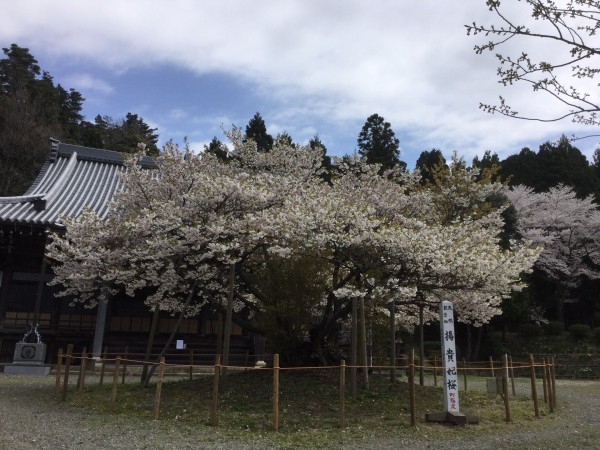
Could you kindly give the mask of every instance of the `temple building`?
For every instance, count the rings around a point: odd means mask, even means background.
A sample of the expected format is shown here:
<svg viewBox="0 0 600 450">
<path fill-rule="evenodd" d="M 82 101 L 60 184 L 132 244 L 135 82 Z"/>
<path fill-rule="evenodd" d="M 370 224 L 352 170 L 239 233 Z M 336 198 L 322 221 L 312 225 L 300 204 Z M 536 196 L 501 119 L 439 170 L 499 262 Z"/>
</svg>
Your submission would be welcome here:
<svg viewBox="0 0 600 450">
<path fill-rule="evenodd" d="M 51 363 L 55 361 L 58 349 L 72 343 L 79 352 L 85 347 L 97 357 L 106 346 L 112 352 L 122 352 L 126 345 L 131 354 L 144 352 L 153 315 L 141 298 L 125 298 L 125 294 L 111 298 L 109 302 L 90 309 L 80 305 L 70 306 L 70 299 L 54 296 L 59 287 L 47 285 L 52 278 L 52 269 L 45 257 L 45 246 L 52 233 L 65 230 L 60 217 L 76 217 L 86 209 L 91 209 L 103 217 L 107 216 L 114 193 L 123 188 L 120 174 L 125 168 L 123 155 L 116 152 L 67 144 L 51 139 L 50 152 L 38 176 L 26 193 L 20 196 L 0 197 L 0 363 L 11 363 L 15 346 L 30 324 L 38 323 L 44 341 L 48 346 L 46 362 Z M 206 353 L 208 363 L 215 350 L 217 322 L 209 310 L 202 312 L 199 317 L 184 319 L 176 339 L 185 342 L 186 350 L 194 350 L 199 354 Z M 160 315 L 153 353 L 158 353 L 175 323 L 175 317 Z M 237 326 L 233 332 L 231 353 L 244 354 L 252 351 L 251 340 Z M 138 162 L 148 169 L 156 168 L 155 162 L 148 156 Z"/>
</svg>

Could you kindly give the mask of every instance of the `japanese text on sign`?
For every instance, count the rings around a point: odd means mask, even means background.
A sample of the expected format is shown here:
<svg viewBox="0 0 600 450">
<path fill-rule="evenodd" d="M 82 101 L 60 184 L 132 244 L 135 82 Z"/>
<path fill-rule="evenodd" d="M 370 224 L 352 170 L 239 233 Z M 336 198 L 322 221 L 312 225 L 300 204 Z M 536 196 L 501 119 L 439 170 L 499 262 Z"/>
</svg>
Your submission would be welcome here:
<svg viewBox="0 0 600 450">
<path fill-rule="evenodd" d="M 451 302 L 443 301 L 440 306 L 440 330 L 442 354 L 442 361 L 444 368 L 444 408 L 446 412 L 450 412 L 459 413 L 458 382 L 455 342 L 454 323 L 453 306 Z"/>
</svg>

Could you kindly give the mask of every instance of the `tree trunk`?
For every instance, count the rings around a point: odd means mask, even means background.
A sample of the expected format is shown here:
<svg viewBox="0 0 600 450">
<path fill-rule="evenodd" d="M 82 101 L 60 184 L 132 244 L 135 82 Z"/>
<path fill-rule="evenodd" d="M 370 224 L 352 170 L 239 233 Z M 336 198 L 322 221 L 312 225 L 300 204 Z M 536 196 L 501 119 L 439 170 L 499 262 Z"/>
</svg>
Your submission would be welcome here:
<svg viewBox="0 0 600 450">
<path fill-rule="evenodd" d="M 369 386 L 368 361 L 367 348 L 366 325 L 366 316 L 365 311 L 364 298 L 361 297 L 359 303 L 359 313 L 360 317 L 359 324 L 360 324 L 359 329 L 359 362 L 362 367 L 363 383 L 363 388 L 369 391 Z"/>
<path fill-rule="evenodd" d="M 145 383 L 146 378 L 148 371 L 148 364 L 146 363 L 150 360 L 153 343 L 155 338 L 158 321 L 160 313 L 160 309 L 155 305 L 152 319 L 150 332 L 149 333 L 144 359 L 144 363 L 141 376 L 140 382 Z"/>
<path fill-rule="evenodd" d="M 472 360 L 472 328 L 471 324 L 467 324 L 466 327 L 467 343 L 466 347 L 465 358 L 468 362 Z"/>
<path fill-rule="evenodd" d="M 155 370 L 161 359 L 167 351 L 179 330 L 180 325 L 182 321 L 183 317 L 193 298 L 196 292 L 196 284 L 194 284 L 179 315 L 176 323 L 174 328 L 172 332 L 156 360 L 156 364 L 152 364 L 144 382 L 144 387 L 148 387 L 149 382 Z"/>
<path fill-rule="evenodd" d="M 225 386 L 227 375 L 227 365 L 229 364 L 230 342 L 232 327 L 232 321 L 233 303 L 234 291 L 235 269 L 235 264 L 230 265 L 229 285 L 228 300 L 227 305 L 225 325 L 222 363 L 223 367 L 221 373 L 223 386 Z"/>
<path fill-rule="evenodd" d="M 483 326 L 477 328 L 477 336 L 476 345 L 472 355 L 472 360 L 476 360 L 480 352 L 480 350 L 482 339 L 484 328 Z"/>
</svg>

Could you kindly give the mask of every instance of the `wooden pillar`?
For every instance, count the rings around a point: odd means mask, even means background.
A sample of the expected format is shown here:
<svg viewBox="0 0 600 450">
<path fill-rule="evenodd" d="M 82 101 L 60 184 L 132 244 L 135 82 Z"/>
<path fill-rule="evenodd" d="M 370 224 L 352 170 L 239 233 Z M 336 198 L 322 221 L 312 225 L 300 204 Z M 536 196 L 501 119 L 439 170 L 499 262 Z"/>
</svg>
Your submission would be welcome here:
<svg viewBox="0 0 600 450">
<path fill-rule="evenodd" d="M 34 313 L 33 323 L 35 324 L 39 323 L 41 307 L 45 284 L 47 262 L 45 257 L 42 257 L 42 263 L 40 269 L 36 292 L 35 300 Z M 44 244 L 45 242 L 45 236 L 44 238 Z M 45 249 L 45 243 L 44 246 Z"/>
<path fill-rule="evenodd" d="M 107 301 L 101 301 L 98 303 L 94 336 L 92 351 L 92 357 L 97 360 L 101 359 L 101 354 L 103 346 L 103 342 L 106 326 L 107 309 L 108 309 Z M 103 289 L 104 291 L 108 290 Z"/>
<path fill-rule="evenodd" d="M 11 231 L 6 233 L 10 235 L 7 237 L 8 243 L 8 253 L 5 267 L 0 278 L 0 326 L 4 324 L 6 307 L 8 300 L 9 291 L 9 287 L 12 282 L 13 274 L 13 258 L 12 254 L 13 236 Z"/>
</svg>

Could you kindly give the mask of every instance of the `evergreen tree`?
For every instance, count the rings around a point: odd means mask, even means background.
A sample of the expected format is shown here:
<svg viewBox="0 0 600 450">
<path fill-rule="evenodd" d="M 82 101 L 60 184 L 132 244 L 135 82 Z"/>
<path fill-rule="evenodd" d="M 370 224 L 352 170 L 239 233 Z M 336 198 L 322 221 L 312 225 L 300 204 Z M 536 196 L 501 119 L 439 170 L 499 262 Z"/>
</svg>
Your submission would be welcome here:
<svg viewBox="0 0 600 450">
<path fill-rule="evenodd" d="M 294 145 L 291 136 L 285 131 L 282 133 L 280 133 L 276 136 L 275 141 L 281 144 L 290 146 Z"/>
<path fill-rule="evenodd" d="M 420 155 L 416 162 L 416 169 L 419 170 L 421 175 L 423 184 L 430 183 L 434 183 L 433 169 L 438 166 L 446 166 L 446 161 L 442 154 L 440 150 L 434 148 L 430 151 L 423 151 Z"/>
<path fill-rule="evenodd" d="M 327 151 L 326 147 L 322 142 L 316 133 L 309 141 L 309 145 L 311 149 L 321 148 L 322 152 L 322 167 L 324 171 L 322 178 L 329 183 L 331 179 L 333 168 L 331 157 L 327 155 Z"/>
<path fill-rule="evenodd" d="M 368 118 L 359 134 L 357 141 L 359 150 L 357 152 L 371 164 L 380 164 L 382 171 L 396 166 L 400 166 L 404 168 L 406 164 L 400 161 L 399 156 L 400 156 L 399 141 L 395 136 L 390 124 L 377 114 L 373 114 Z"/>
<path fill-rule="evenodd" d="M 128 112 L 124 119 L 116 121 L 111 116 L 103 116 L 97 115 L 95 119 L 95 124 L 96 132 L 89 134 L 88 132 L 88 137 L 95 139 L 99 136 L 101 137 L 101 144 L 99 147 L 123 153 L 132 153 L 137 151 L 139 142 L 146 144 L 146 153 L 151 156 L 156 156 L 160 153 L 157 146 L 158 136 L 155 132 L 157 128 L 151 128 L 140 116 Z"/>
<path fill-rule="evenodd" d="M 249 122 L 245 130 L 245 138 L 253 141 L 256 143 L 258 151 L 263 152 L 267 152 L 272 148 L 274 141 L 273 137 L 267 133 L 265 122 L 258 111 Z"/>
<path fill-rule="evenodd" d="M 486 150 L 483 156 L 480 161 L 479 156 L 475 156 L 472 161 L 472 167 L 482 170 L 487 169 L 491 169 L 496 166 L 500 167 L 500 161 L 497 153 L 491 154 L 490 150 Z"/>
<path fill-rule="evenodd" d="M 204 153 L 208 153 L 213 155 L 222 161 L 227 161 L 229 158 L 229 153 L 227 147 L 215 136 L 208 145 L 204 145 Z"/>
</svg>

